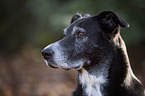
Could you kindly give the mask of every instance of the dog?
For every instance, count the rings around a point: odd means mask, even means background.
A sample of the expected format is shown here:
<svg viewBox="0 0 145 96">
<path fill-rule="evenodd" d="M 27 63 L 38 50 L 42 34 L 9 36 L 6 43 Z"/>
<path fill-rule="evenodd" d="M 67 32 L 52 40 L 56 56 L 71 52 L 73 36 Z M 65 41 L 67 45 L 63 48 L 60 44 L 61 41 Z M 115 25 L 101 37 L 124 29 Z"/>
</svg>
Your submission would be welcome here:
<svg viewBox="0 0 145 96">
<path fill-rule="evenodd" d="M 72 17 L 70 26 L 64 29 L 64 38 L 58 41 L 47 46 L 41 51 L 44 58 L 48 66 L 52 67 L 53 68 L 61 68 L 66 70 L 73 69 L 77 70 L 78 72 L 78 85 L 75 92 L 73 92 L 73 96 L 145 96 L 144 89 L 143 85 L 141 83 L 133 73 L 132 69 L 131 68 L 125 44 L 120 34 L 120 27 L 129 27 L 129 24 L 119 16 L 119 15 L 112 11 L 103 11 L 98 14 L 99 15 L 93 16 L 86 14 L 82 15 L 78 13 Z"/>
</svg>

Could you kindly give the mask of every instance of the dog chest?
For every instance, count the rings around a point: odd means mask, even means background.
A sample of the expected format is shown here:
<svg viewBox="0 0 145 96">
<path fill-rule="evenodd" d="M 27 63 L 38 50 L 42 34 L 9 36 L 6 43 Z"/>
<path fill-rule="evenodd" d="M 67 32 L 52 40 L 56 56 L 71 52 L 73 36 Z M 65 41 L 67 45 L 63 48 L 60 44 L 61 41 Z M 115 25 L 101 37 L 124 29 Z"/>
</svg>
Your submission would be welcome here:
<svg viewBox="0 0 145 96">
<path fill-rule="evenodd" d="M 102 75 L 102 76 L 95 77 L 97 76 L 89 74 L 86 70 L 83 70 L 82 73 L 79 74 L 79 83 L 82 84 L 83 94 L 83 95 L 88 96 L 103 96 L 103 92 L 102 94 L 103 90 L 104 83 L 105 85 L 107 83 L 107 79 Z"/>
</svg>

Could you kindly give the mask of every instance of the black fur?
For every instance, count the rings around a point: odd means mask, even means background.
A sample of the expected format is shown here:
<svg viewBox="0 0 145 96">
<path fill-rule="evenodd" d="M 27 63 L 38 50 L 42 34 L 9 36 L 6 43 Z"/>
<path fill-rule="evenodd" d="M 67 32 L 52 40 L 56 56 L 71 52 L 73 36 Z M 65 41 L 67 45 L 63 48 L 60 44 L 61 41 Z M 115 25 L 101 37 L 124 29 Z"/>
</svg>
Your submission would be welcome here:
<svg viewBox="0 0 145 96">
<path fill-rule="evenodd" d="M 120 27 L 129 27 L 129 24 L 120 17 L 115 13 L 111 11 L 104 11 L 99 14 L 100 15 L 95 16 L 91 16 L 88 14 L 82 15 L 78 13 L 74 15 L 71 21 L 71 25 L 66 29 L 65 36 L 64 38 L 50 45 L 42 50 L 42 54 L 49 64 L 48 65 L 53 68 L 60 67 L 64 69 L 68 69 L 72 68 L 78 70 L 79 74 L 82 74 L 84 68 L 89 74 L 96 76 L 96 78 L 100 75 L 100 71 L 101 69 L 106 70 L 107 73 L 103 73 L 103 77 L 104 76 L 106 75 L 106 79 L 108 80 L 107 84 L 102 84 L 100 90 L 102 95 L 105 96 L 144 96 L 144 89 L 142 84 L 137 80 L 132 71 L 126 50 L 126 47 L 122 38 L 121 39 L 120 31 Z M 84 90 L 86 86 L 82 84 L 78 77 L 78 86 L 76 90 L 73 94 L 73 96 L 87 96 L 87 94 Z M 61 58 L 60 60 L 56 60 L 56 56 Z M 62 55 L 61 55 L 56 52 L 61 52 Z M 58 64 L 58 61 L 62 62 Z M 81 62 L 79 61 L 82 60 Z M 83 61 L 83 66 L 82 64 Z M 92 95 L 95 96 L 97 95 Z"/>
</svg>

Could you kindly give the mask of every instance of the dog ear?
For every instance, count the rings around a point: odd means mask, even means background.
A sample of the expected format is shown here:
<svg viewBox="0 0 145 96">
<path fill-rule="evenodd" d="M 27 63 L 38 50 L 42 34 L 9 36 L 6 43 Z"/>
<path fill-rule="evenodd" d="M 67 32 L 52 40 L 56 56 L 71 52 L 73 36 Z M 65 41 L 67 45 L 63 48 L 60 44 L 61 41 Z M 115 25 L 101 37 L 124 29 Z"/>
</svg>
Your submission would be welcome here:
<svg viewBox="0 0 145 96">
<path fill-rule="evenodd" d="M 78 13 L 77 13 L 72 17 L 71 22 L 72 23 L 78 19 L 83 17 L 82 16 L 82 15 Z"/>
<path fill-rule="evenodd" d="M 72 23 L 78 19 L 84 17 L 90 17 L 92 15 L 88 14 L 82 14 L 82 15 L 78 13 L 77 13 L 72 17 L 71 22 Z"/>
<path fill-rule="evenodd" d="M 109 32 L 114 32 L 117 30 L 115 29 L 119 29 L 121 27 L 119 26 L 124 27 L 129 27 L 129 24 L 125 21 L 119 16 L 115 13 L 111 11 L 104 11 L 100 13 L 97 17 L 98 20 L 101 27 L 104 32 L 111 33 Z"/>
</svg>

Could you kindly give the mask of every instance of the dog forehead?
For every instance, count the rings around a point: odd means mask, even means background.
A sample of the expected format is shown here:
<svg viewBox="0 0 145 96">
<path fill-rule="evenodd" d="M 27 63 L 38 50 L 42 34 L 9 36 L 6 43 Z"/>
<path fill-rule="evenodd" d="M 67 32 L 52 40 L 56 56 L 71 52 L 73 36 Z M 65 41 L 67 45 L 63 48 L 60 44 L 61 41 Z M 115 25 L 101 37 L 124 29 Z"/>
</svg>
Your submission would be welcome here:
<svg viewBox="0 0 145 96">
<path fill-rule="evenodd" d="M 72 23 L 71 25 L 64 29 L 64 34 L 71 33 L 78 29 L 83 30 L 83 28 L 81 28 L 81 26 L 83 22 L 87 22 L 88 20 L 88 18 L 81 18 L 77 20 Z"/>
</svg>

